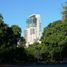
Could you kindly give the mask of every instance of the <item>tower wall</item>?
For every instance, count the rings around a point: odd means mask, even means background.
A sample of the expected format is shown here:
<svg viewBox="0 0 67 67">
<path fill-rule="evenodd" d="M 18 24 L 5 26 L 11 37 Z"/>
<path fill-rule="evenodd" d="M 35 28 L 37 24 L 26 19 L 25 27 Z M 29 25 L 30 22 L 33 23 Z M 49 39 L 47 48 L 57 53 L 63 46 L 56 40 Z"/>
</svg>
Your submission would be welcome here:
<svg viewBox="0 0 67 67">
<path fill-rule="evenodd" d="M 40 15 L 39 14 L 35 14 L 30 16 L 29 16 L 26 23 L 27 23 L 27 26 L 25 32 L 25 36 L 24 36 L 26 40 L 26 46 L 28 46 L 34 43 L 35 42 L 37 42 L 40 38 Z"/>
</svg>

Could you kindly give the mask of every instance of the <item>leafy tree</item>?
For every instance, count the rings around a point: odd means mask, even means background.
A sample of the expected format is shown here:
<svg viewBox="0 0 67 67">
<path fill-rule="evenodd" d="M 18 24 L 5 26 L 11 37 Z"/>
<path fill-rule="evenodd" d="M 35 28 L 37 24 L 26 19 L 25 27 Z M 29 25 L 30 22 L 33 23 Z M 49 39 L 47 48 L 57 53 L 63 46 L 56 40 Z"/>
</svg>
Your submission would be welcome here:
<svg viewBox="0 0 67 67">
<path fill-rule="evenodd" d="M 25 44 L 25 40 L 24 37 L 21 37 L 21 28 L 19 26 L 15 25 L 13 25 L 10 27 L 5 23 L 4 23 L 2 15 L 0 15 L 0 63 L 24 63 L 28 60 L 25 59 L 27 59 L 27 55 L 25 50 L 23 45 L 23 48 L 19 47 L 20 46 L 17 47 L 19 41 L 21 42 L 19 43 L 24 45 Z"/>
<path fill-rule="evenodd" d="M 27 50 L 27 54 L 32 56 L 36 59 L 34 60 L 39 63 L 40 61 L 40 56 L 41 58 L 40 53 L 41 45 L 38 43 L 36 42 L 32 44 L 25 50 Z"/>
<path fill-rule="evenodd" d="M 63 13 L 62 11 L 63 16 L 63 20 L 67 20 L 67 3 L 66 1 L 64 5 L 66 6 L 63 6 Z"/>
<path fill-rule="evenodd" d="M 26 39 L 25 41 L 24 37 L 21 37 L 19 41 L 19 45 L 18 46 L 23 48 L 27 46 L 25 45 L 26 43 Z"/>
<path fill-rule="evenodd" d="M 55 21 L 55 22 L 49 24 L 46 28 L 44 28 L 43 34 L 41 38 L 42 44 L 45 45 L 45 48 L 47 48 L 46 50 L 48 50 L 50 57 L 52 57 L 50 59 L 50 61 L 56 63 L 57 62 L 63 61 L 63 59 L 64 58 L 63 55 L 65 55 L 65 58 L 67 58 L 67 56 L 64 53 L 66 53 L 66 49 L 64 50 L 64 48 L 66 48 L 66 44 L 67 44 L 67 21 L 66 20 L 64 22 L 63 21 Z M 45 55 L 45 52 L 44 52 Z M 62 58 L 63 57 L 63 58 Z"/>
<path fill-rule="evenodd" d="M 1 13 L 0 15 L 0 19 L 3 20 L 3 17 Z"/>
</svg>

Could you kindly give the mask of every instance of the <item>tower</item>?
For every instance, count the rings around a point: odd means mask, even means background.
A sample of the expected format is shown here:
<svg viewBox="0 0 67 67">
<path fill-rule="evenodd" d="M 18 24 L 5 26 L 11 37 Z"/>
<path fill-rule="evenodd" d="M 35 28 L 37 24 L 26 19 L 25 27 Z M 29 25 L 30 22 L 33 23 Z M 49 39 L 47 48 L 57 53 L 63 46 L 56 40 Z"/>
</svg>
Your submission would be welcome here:
<svg viewBox="0 0 67 67">
<path fill-rule="evenodd" d="M 32 15 L 27 18 L 26 25 L 25 36 L 24 36 L 26 40 L 26 46 L 30 46 L 28 45 L 35 43 L 33 42 L 38 42 L 40 38 L 40 15 L 38 14 L 34 14 Z"/>
</svg>

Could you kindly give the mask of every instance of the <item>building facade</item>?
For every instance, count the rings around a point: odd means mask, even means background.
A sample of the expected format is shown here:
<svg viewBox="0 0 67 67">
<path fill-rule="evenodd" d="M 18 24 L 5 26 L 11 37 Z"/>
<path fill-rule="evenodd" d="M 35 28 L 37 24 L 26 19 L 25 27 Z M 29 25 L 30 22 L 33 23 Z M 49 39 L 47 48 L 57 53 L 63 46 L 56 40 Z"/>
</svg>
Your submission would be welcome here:
<svg viewBox="0 0 67 67">
<path fill-rule="evenodd" d="M 26 40 L 26 46 L 30 46 L 29 45 L 34 43 L 35 42 L 39 41 L 40 37 L 40 15 L 38 14 L 34 14 L 32 15 L 27 18 L 26 25 L 26 29 L 24 33 L 25 36 L 24 36 Z"/>
</svg>

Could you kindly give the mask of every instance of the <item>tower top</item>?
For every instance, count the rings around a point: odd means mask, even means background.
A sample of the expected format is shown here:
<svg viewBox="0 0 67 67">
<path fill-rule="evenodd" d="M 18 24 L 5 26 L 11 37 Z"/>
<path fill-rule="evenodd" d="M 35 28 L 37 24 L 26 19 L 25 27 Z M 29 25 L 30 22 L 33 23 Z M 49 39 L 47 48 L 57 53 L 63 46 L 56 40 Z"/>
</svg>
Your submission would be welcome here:
<svg viewBox="0 0 67 67">
<path fill-rule="evenodd" d="M 34 16 L 39 16 L 40 18 L 40 14 L 33 14 L 31 15 L 27 18 L 36 17 Z"/>
</svg>

